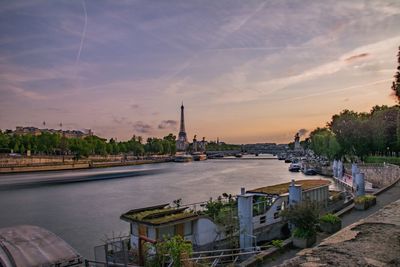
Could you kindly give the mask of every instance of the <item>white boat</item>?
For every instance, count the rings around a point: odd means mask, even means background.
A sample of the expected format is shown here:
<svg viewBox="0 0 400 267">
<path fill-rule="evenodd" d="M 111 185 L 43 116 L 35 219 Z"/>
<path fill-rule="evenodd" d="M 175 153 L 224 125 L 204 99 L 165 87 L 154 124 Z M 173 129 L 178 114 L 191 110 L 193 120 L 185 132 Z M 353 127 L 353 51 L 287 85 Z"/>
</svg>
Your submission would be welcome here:
<svg viewBox="0 0 400 267">
<path fill-rule="evenodd" d="M 301 165 L 298 163 L 291 163 L 289 167 L 289 171 L 294 172 L 299 172 L 301 169 Z"/>
</svg>

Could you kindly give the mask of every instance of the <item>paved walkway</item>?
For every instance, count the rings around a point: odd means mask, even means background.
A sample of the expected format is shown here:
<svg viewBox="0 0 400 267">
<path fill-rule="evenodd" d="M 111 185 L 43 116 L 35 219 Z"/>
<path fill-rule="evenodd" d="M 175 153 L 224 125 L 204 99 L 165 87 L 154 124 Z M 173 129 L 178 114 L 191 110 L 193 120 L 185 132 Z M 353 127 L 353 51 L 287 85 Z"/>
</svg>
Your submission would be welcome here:
<svg viewBox="0 0 400 267">
<path fill-rule="evenodd" d="M 377 196 L 377 204 L 369 209 L 365 211 L 360 211 L 353 209 L 347 213 L 346 213 L 341 216 L 342 220 L 342 228 L 343 228 L 360 220 L 367 217 L 376 212 L 385 206 L 400 199 L 400 182 L 397 182 L 397 184 L 391 188 Z M 275 261 L 266 264 L 262 267 L 266 267 L 275 266 L 281 264 L 286 260 L 293 258 L 301 249 L 292 249 L 278 257 Z M 323 239 L 328 236 L 321 234 L 318 238 L 317 242 L 315 246 L 319 244 Z"/>
</svg>

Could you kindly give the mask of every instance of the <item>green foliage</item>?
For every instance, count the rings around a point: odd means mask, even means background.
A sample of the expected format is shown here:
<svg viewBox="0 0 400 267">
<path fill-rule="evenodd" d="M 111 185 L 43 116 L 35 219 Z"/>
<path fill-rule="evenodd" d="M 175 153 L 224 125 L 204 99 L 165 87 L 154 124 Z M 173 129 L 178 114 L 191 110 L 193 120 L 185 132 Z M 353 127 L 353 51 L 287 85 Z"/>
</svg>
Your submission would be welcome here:
<svg viewBox="0 0 400 267">
<path fill-rule="evenodd" d="M 329 129 L 325 128 L 317 128 L 316 130 L 312 131 L 309 138 L 310 142 L 310 148 L 318 155 L 327 157 L 330 161 L 336 158 L 340 158 L 342 149 L 335 136 Z"/>
<path fill-rule="evenodd" d="M 277 240 L 272 240 L 271 244 L 275 247 L 279 249 L 282 249 L 283 247 L 283 240 L 279 240 L 279 239 Z"/>
<path fill-rule="evenodd" d="M 220 151 L 237 150 L 241 150 L 241 146 L 239 145 L 229 144 L 221 143 L 223 142 L 218 143 L 211 141 L 212 142 L 208 142 L 207 147 L 207 151 Z"/>
<path fill-rule="evenodd" d="M 393 157 L 375 156 L 369 156 L 365 158 L 365 163 L 389 163 L 391 164 L 400 165 L 400 157 Z"/>
<path fill-rule="evenodd" d="M 365 195 L 363 196 L 359 196 L 354 199 L 354 203 L 357 204 L 362 204 L 368 202 L 372 202 L 376 200 L 376 196 L 372 195 Z"/>
<path fill-rule="evenodd" d="M 396 74 L 394 76 L 395 79 L 392 84 L 392 88 L 394 96 L 396 97 L 398 102 L 400 103 L 400 47 L 399 45 L 399 50 L 397 56 L 398 65 Z"/>
<path fill-rule="evenodd" d="M 315 202 L 312 202 L 307 200 L 300 203 L 296 205 L 290 207 L 282 212 L 281 215 L 291 223 L 295 226 L 294 236 L 299 237 L 305 237 L 303 236 L 309 237 L 316 233 L 316 225 L 318 221 L 320 209 L 319 205 Z"/>
<path fill-rule="evenodd" d="M 233 217 L 232 210 L 236 208 L 236 200 L 231 196 L 233 195 L 229 194 L 223 193 L 223 195 L 218 197 L 216 200 L 211 199 L 206 203 L 204 213 L 216 221 L 217 223 L 224 224 L 226 223 L 227 217 Z M 222 200 L 225 199 L 225 201 Z"/>
<path fill-rule="evenodd" d="M 392 152 L 400 153 L 400 106 L 395 106 L 391 107 L 385 106 L 374 106 L 369 113 L 359 113 L 349 110 L 345 110 L 338 114 L 334 115 L 329 123 L 327 128 L 318 128 L 311 132 L 309 139 L 310 141 L 309 147 L 318 155 L 324 156 L 331 160 L 346 155 L 352 157 L 357 157 L 363 160 L 368 156 L 372 155 L 377 156 L 392 155 Z"/>
<path fill-rule="evenodd" d="M 117 155 L 115 154 L 124 153 L 139 156 L 144 155 L 146 151 L 149 154 L 173 154 L 176 152 L 175 137 L 172 133 L 162 139 L 156 138 L 149 138 L 147 144 L 142 144 L 142 137 L 133 136 L 130 140 L 122 142 L 118 142 L 112 138 L 108 141 L 97 136 L 88 136 L 84 138 L 67 138 L 59 133 L 54 133 L 44 132 L 38 136 L 34 136 L 29 134 L 25 135 L 18 135 L 0 132 L 0 147 L 1 151 L 13 150 L 16 152 L 25 153 L 27 149 L 32 150 L 32 154 L 58 155 L 65 154 L 74 154 L 76 158 L 87 157 L 90 155 L 100 155 L 104 156 L 108 154 Z"/>
<path fill-rule="evenodd" d="M 153 267 L 164 266 L 168 259 L 171 258 L 173 261 L 173 267 L 179 267 L 183 266 L 181 260 L 182 255 L 188 256 L 193 252 L 192 244 L 186 241 L 179 235 L 175 235 L 174 237 L 168 238 L 163 241 L 156 243 L 156 254 L 153 259 L 151 259 L 146 262 L 146 266 Z"/>
<path fill-rule="evenodd" d="M 324 215 L 320 218 L 320 222 L 324 222 L 334 224 L 339 222 L 342 220 L 339 217 L 333 214 L 329 213 L 328 213 Z"/>
<path fill-rule="evenodd" d="M 309 229 L 299 228 L 300 227 L 294 229 L 293 234 L 294 237 L 306 239 L 311 237 L 315 235 L 316 231 L 313 229 Z"/>
<path fill-rule="evenodd" d="M 171 154 L 169 155 L 175 154 L 176 150 L 176 138 L 174 135 L 170 134 L 169 135 L 164 137 L 163 139 L 155 138 L 149 138 L 148 137 L 147 142 L 144 146 L 144 150 L 148 153 L 159 154 Z"/>
</svg>

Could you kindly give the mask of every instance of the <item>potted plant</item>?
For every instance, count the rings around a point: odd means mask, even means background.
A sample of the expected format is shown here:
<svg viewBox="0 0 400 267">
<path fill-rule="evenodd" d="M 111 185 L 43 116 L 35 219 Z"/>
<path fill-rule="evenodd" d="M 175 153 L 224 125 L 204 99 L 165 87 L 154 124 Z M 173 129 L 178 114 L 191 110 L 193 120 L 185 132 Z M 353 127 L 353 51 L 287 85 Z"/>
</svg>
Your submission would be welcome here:
<svg viewBox="0 0 400 267">
<path fill-rule="evenodd" d="M 376 196 L 370 195 L 362 195 L 364 196 L 359 196 L 354 199 L 355 209 L 360 210 L 365 210 L 376 204 Z"/>
<path fill-rule="evenodd" d="M 329 213 L 326 214 L 320 218 L 320 227 L 322 231 L 327 233 L 332 234 L 340 230 L 342 226 L 341 223 L 341 219 L 337 216 L 333 214 Z"/>
<path fill-rule="evenodd" d="M 312 246 L 316 241 L 316 224 L 318 223 L 319 211 L 319 205 L 315 202 L 308 201 L 304 201 L 299 204 L 293 206 L 286 210 L 282 212 L 283 217 L 288 220 L 293 230 L 292 232 L 293 238 L 293 244 L 295 247 L 304 248 Z"/>
</svg>

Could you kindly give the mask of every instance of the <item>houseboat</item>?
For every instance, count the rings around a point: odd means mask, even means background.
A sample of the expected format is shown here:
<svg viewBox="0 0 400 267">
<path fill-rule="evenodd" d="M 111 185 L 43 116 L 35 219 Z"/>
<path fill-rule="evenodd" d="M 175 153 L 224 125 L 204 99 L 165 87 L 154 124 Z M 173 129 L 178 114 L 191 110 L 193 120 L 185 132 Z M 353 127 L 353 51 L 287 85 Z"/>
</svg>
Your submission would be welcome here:
<svg viewBox="0 0 400 267">
<path fill-rule="evenodd" d="M 241 193 L 235 197 L 227 196 L 216 200 L 184 206 L 167 203 L 160 205 L 131 210 L 121 215 L 121 219 L 130 224 L 130 237 L 131 247 L 137 250 L 140 259 L 144 254 L 144 243 L 154 243 L 162 240 L 168 236 L 180 235 L 186 240 L 192 243 L 194 250 L 198 251 L 222 248 L 229 248 L 236 239 L 236 245 L 240 240 L 240 247 L 244 249 L 250 246 L 255 246 L 257 242 L 275 239 L 282 236 L 286 222 L 282 220 L 280 213 L 288 205 L 300 202 L 304 199 L 319 202 L 323 207 L 327 207 L 329 198 L 329 190 L 330 180 L 300 180 L 246 191 L 242 188 Z M 219 211 L 215 212 L 215 203 L 218 203 Z M 213 205 L 214 211 L 210 212 Z"/>
<path fill-rule="evenodd" d="M 196 152 L 192 154 L 193 160 L 196 161 L 202 161 L 207 159 L 207 155 L 202 153 Z"/>
<path fill-rule="evenodd" d="M 175 156 L 174 161 L 177 162 L 183 163 L 185 162 L 189 162 L 193 161 L 193 157 L 191 155 L 187 154 L 178 154 L 176 155 Z"/>
</svg>

